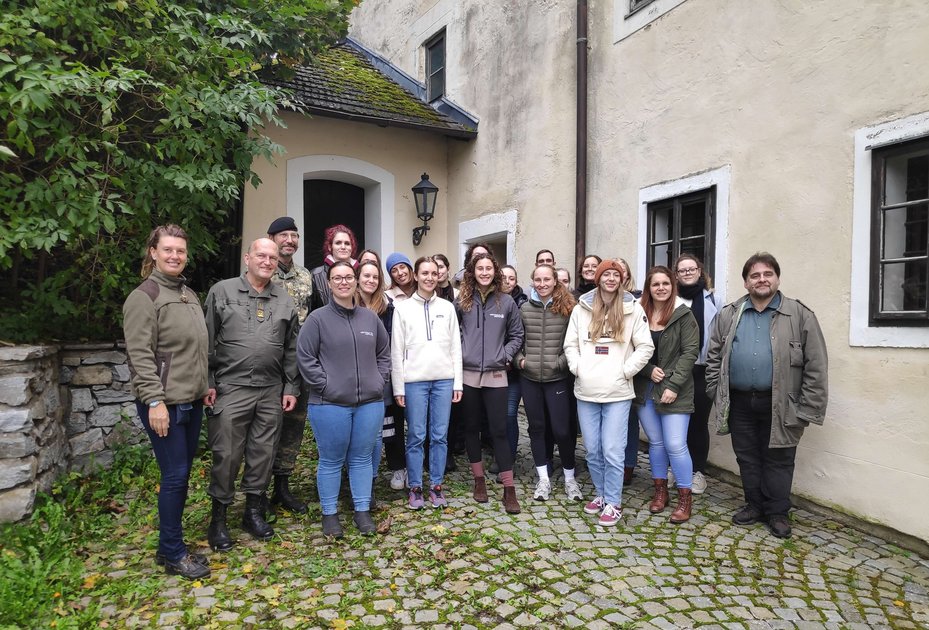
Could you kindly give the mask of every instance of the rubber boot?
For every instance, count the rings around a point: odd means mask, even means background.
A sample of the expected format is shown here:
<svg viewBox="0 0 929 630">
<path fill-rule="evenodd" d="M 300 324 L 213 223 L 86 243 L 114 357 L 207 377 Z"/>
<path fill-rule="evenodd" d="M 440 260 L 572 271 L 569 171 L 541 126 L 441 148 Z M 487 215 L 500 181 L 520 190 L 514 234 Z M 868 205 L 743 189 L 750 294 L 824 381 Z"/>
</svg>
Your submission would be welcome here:
<svg viewBox="0 0 929 630">
<path fill-rule="evenodd" d="M 226 522 L 227 505 L 222 503 L 217 498 L 212 498 L 211 520 L 208 529 L 208 542 L 211 548 L 215 551 L 224 552 L 230 550 L 234 544 L 229 533 Z"/>
<path fill-rule="evenodd" d="M 503 501 L 505 511 L 510 514 L 518 514 L 522 511 L 516 495 L 515 486 L 504 486 Z"/>
<path fill-rule="evenodd" d="M 649 505 L 649 511 L 652 513 L 660 513 L 666 508 L 669 503 L 668 484 L 668 479 L 663 479 L 653 478 L 654 488 L 654 496 Z"/>
<path fill-rule="evenodd" d="M 243 529 L 257 539 L 262 540 L 268 540 L 274 536 L 273 528 L 263 519 L 263 495 L 255 494 L 246 494 L 246 506 L 243 515 L 242 522 Z"/>
<path fill-rule="evenodd" d="M 474 485 L 473 496 L 474 500 L 480 503 L 484 503 L 488 502 L 488 498 L 487 489 L 484 476 L 474 478 Z"/>
<path fill-rule="evenodd" d="M 692 506 L 692 490 L 689 488 L 678 488 L 678 504 L 669 519 L 671 523 L 678 524 L 683 523 L 689 520 L 691 516 Z"/>
<path fill-rule="evenodd" d="M 307 505 L 295 497 L 291 492 L 289 485 L 289 475 L 274 475 L 274 491 L 271 499 L 271 503 L 278 504 L 295 513 L 302 514 L 307 513 Z"/>
</svg>

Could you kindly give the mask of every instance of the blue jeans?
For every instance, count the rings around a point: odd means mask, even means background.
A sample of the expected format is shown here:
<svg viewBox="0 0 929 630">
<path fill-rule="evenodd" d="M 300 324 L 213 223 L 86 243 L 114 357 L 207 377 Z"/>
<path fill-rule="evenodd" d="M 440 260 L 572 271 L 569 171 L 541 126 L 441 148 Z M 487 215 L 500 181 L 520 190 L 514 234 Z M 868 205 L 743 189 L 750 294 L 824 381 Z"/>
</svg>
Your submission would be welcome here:
<svg viewBox="0 0 929 630">
<path fill-rule="evenodd" d="M 640 424 L 636 405 L 630 409 L 628 420 L 628 432 L 627 443 L 625 453 L 624 467 L 629 468 L 635 468 L 637 464 L 637 460 L 639 444 L 639 430 Z"/>
<path fill-rule="evenodd" d="M 522 387 L 521 378 L 518 372 L 513 371 L 508 374 L 507 422 L 506 426 L 507 438 L 512 456 L 515 460 L 518 444 L 519 435 L 518 420 L 518 410 L 522 394 Z"/>
<path fill-rule="evenodd" d="M 188 491 L 188 482 L 193 459 L 196 453 L 202 424 L 203 408 L 201 401 L 186 404 L 168 405 L 169 421 L 168 434 L 163 438 L 152 432 L 148 419 L 149 406 L 136 400 L 136 407 L 143 426 L 148 434 L 161 475 L 158 497 L 159 527 L 159 544 L 158 551 L 170 561 L 176 561 L 186 556 L 188 551 L 183 539 L 182 517 Z"/>
<path fill-rule="evenodd" d="M 317 486 L 323 515 L 337 514 L 337 501 L 341 484 L 342 468 L 347 462 L 349 482 L 356 511 L 369 511 L 373 475 L 372 454 L 384 417 L 384 404 L 381 400 L 352 407 L 327 404 L 308 404 L 308 416 L 317 444 L 319 456 L 317 472 Z"/>
<path fill-rule="evenodd" d="M 579 421 L 587 454 L 587 464 L 597 496 L 603 496 L 606 502 L 616 506 L 621 505 L 623 485 L 624 460 L 627 441 L 628 418 L 632 400 L 606 403 L 596 403 L 579 400 L 577 404 Z"/>
<path fill-rule="evenodd" d="M 409 488 L 423 487 L 423 473 L 424 443 L 428 426 L 430 443 L 429 450 L 429 464 L 430 482 L 432 486 L 442 485 L 447 457 L 447 440 L 452 401 L 454 383 L 452 379 L 415 382 L 404 384 L 407 423 L 406 438 L 406 457 Z"/>
<path fill-rule="evenodd" d="M 645 431 L 649 441 L 649 456 L 652 478 L 657 479 L 666 479 L 669 462 L 674 474 L 678 488 L 690 488 L 692 484 L 693 467 L 687 444 L 687 437 L 690 414 L 662 414 L 657 411 L 654 403 L 650 398 L 650 387 L 644 405 L 638 407 L 640 422 Z"/>
</svg>

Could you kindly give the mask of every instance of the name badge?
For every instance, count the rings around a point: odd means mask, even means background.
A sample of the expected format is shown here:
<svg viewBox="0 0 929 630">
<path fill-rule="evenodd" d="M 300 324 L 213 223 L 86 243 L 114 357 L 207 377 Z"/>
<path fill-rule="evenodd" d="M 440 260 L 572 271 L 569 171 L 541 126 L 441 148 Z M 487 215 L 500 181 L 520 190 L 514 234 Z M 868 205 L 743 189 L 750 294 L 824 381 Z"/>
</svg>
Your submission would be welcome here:
<svg viewBox="0 0 929 630">
<path fill-rule="evenodd" d="M 608 355 L 609 353 L 609 347 L 607 346 L 595 346 L 595 355 Z"/>
</svg>

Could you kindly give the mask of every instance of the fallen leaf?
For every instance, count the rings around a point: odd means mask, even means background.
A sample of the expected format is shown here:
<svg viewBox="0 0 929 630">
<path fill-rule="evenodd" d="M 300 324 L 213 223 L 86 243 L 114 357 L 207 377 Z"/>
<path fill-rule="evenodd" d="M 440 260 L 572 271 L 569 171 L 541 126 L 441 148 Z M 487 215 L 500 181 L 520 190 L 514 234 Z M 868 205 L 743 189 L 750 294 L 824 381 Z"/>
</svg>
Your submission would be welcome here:
<svg viewBox="0 0 929 630">
<path fill-rule="evenodd" d="M 896 600 L 893 602 L 895 606 L 900 607 L 904 607 L 905 605 L 906 604 L 902 601 L 900 600 Z"/>
<path fill-rule="evenodd" d="M 198 580 L 197 580 L 192 583 L 192 587 L 195 588 L 201 588 L 202 586 L 202 582 Z"/>
<path fill-rule="evenodd" d="M 393 516 L 388 516 L 387 518 L 381 521 L 378 525 L 376 530 L 378 534 L 385 534 L 389 532 L 393 521 Z"/>
<path fill-rule="evenodd" d="M 100 573 L 93 573 L 85 577 L 82 586 L 82 588 L 86 590 L 93 589 L 96 585 L 99 580 L 103 577 Z"/>
<path fill-rule="evenodd" d="M 242 573 L 247 574 L 248 574 L 252 573 L 254 568 L 252 563 L 245 563 L 241 568 Z"/>
</svg>

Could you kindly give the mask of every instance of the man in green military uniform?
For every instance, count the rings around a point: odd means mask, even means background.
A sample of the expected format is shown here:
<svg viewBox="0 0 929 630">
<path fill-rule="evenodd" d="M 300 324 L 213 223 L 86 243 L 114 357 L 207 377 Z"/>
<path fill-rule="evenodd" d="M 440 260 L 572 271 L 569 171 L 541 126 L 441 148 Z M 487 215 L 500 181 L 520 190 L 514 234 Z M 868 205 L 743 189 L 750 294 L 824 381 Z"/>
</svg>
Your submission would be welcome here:
<svg viewBox="0 0 929 630">
<path fill-rule="evenodd" d="M 213 409 L 208 422 L 208 439 L 213 458 L 208 494 L 214 499 L 207 539 L 214 550 L 225 551 L 234 546 L 226 525 L 226 508 L 234 499 L 236 479 L 244 456 L 244 470 L 241 487 L 246 496 L 246 506 L 242 522 L 243 528 L 257 538 L 267 541 L 274 533 L 263 517 L 264 495 L 270 481 L 274 453 L 280 433 L 282 413 L 294 410 L 299 392 L 299 374 L 296 361 L 298 319 L 293 300 L 286 291 L 271 281 L 278 262 L 278 247 L 271 239 L 261 238 L 252 243 L 244 259 L 246 270 L 240 277 L 220 281 L 211 288 L 206 300 L 206 323 L 209 336 L 209 391 L 204 402 Z"/>
<path fill-rule="evenodd" d="M 297 456 L 300 450 L 306 424 L 307 398 L 307 389 L 300 379 L 300 395 L 294 410 L 284 413 L 280 439 L 275 455 L 272 472 L 274 480 L 274 489 L 271 501 L 299 514 L 306 513 L 307 506 L 290 492 L 289 480 L 294 469 Z M 312 275 L 305 267 L 293 263 L 293 256 L 299 250 L 300 236 L 293 217 L 280 217 L 272 222 L 268 229 L 268 238 L 272 239 L 279 247 L 279 259 L 272 281 L 283 286 L 295 302 L 299 323 L 301 327 L 310 311 L 310 303 L 312 291 Z"/>
</svg>

